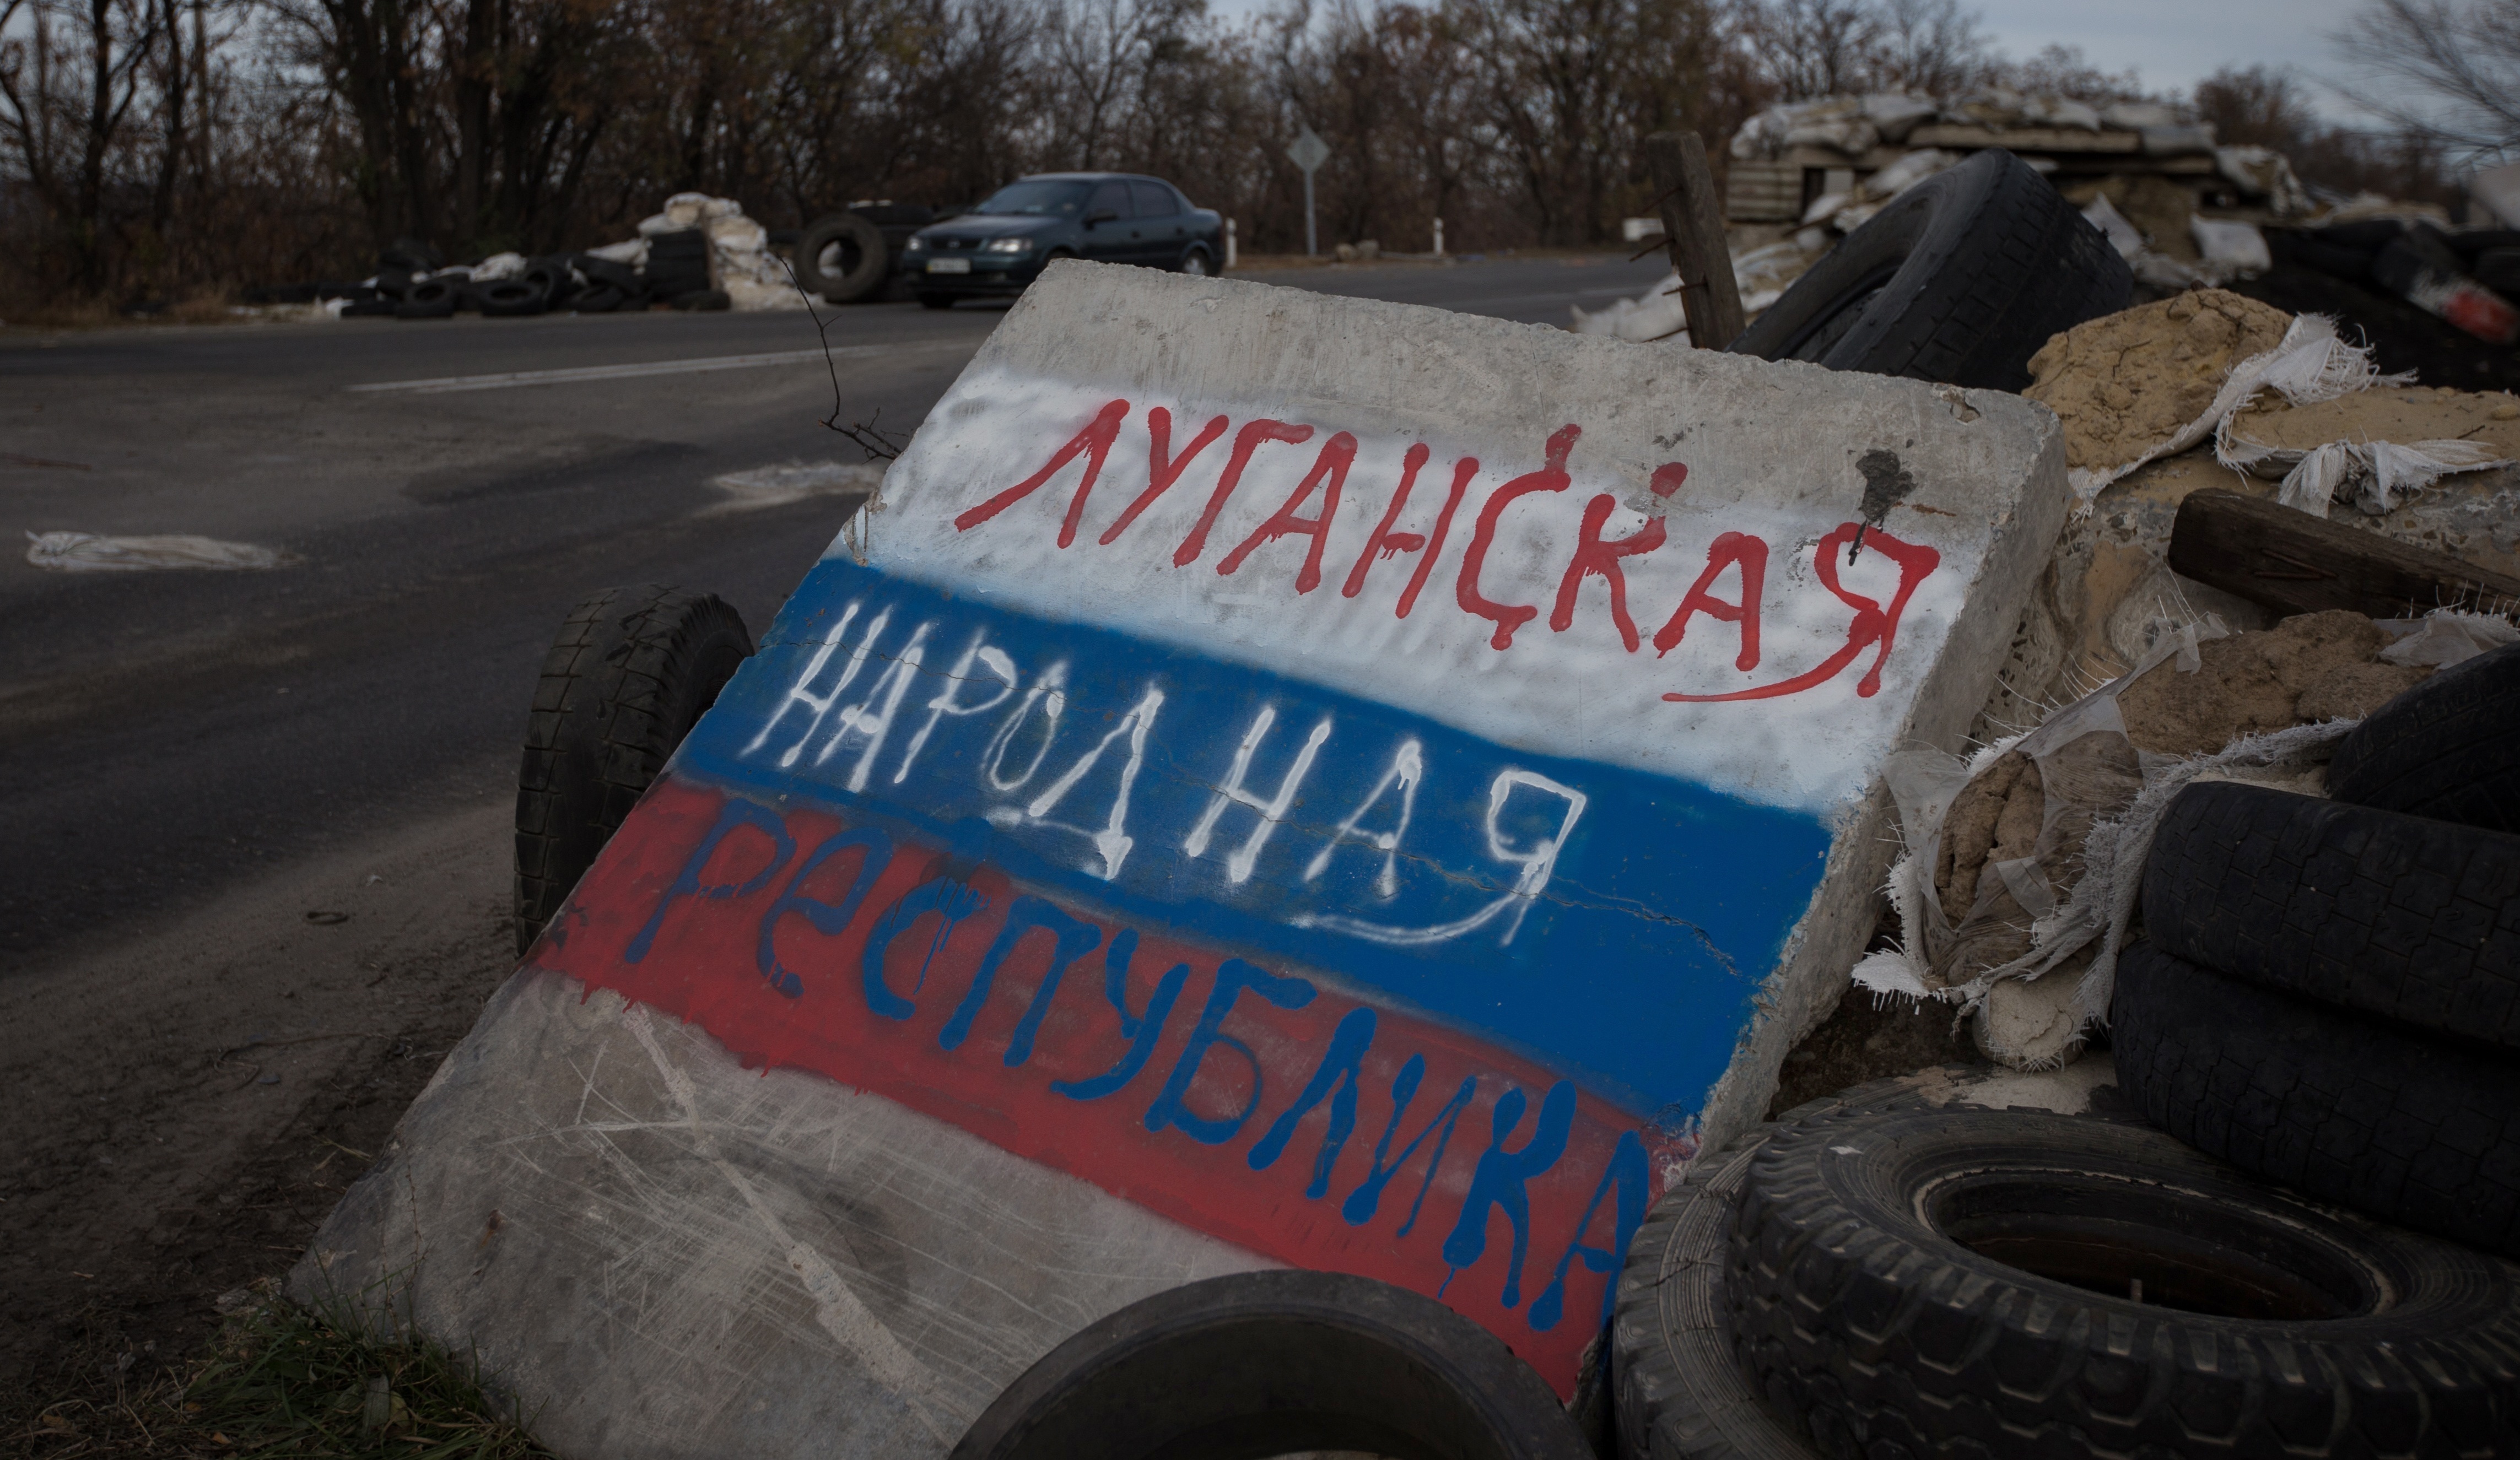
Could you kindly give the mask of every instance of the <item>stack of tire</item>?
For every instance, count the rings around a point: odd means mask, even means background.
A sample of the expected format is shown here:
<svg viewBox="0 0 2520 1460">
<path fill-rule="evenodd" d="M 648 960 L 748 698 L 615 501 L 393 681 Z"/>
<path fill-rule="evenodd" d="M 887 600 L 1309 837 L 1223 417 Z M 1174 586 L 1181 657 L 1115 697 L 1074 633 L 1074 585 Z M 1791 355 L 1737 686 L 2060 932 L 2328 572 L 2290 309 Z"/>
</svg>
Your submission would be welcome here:
<svg viewBox="0 0 2520 1460">
<path fill-rule="evenodd" d="M 2157 831 L 2141 885 L 2143 937 L 2120 963 L 2111 1030 L 2121 1087 L 2147 1118 L 2181 1139 L 2264 1178 L 2405 1226 L 2520 1259 L 2520 644 L 2445 669 L 2383 706 L 2341 741 L 2328 774 L 2332 801 L 2239 783 L 2190 785 L 2174 800 Z"/>
<path fill-rule="evenodd" d="M 645 272 L 646 285 L 654 298 L 680 309 L 724 309 L 730 306 L 726 293 L 710 288 L 707 239 L 703 231 L 689 228 L 651 235 Z"/>
</svg>

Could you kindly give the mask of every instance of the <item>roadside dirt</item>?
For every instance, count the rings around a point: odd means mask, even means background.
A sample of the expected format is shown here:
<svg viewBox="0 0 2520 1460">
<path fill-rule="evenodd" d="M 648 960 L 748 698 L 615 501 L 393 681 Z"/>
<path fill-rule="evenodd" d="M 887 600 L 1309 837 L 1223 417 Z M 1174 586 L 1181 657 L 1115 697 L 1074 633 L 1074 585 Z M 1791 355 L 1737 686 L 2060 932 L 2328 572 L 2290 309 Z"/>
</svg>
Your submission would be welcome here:
<svg viewBox="0 0 2520 1460">
<path fill-rule="evenodd" d="M 10 1117 L 0 1134 L 0 1453 L 41 1404 L 130 1385 L 189 1357 L 217 1323 L 217 1297 L 286 1268 L 514 963 L 509 903 L 511 807 L 486 793 L 481 804 L 272 874 L 169 926 L 0 979 L 0 1081 Z"/>
</svg>

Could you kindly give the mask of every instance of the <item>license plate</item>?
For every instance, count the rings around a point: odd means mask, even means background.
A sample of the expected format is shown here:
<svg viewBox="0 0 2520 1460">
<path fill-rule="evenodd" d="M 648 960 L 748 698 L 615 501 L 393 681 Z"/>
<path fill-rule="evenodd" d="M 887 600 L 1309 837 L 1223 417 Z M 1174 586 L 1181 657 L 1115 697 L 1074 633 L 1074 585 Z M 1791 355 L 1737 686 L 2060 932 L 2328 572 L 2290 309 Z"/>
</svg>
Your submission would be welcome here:
<svg viewBox="0 0 2520 1460">
<path fill-rule="evenodd" d="M 970 260 L 964 258 L 933 258 L 926 263 L 926 272 L 933 274 L 968 274 L 971 268 Z"/>
</svg>

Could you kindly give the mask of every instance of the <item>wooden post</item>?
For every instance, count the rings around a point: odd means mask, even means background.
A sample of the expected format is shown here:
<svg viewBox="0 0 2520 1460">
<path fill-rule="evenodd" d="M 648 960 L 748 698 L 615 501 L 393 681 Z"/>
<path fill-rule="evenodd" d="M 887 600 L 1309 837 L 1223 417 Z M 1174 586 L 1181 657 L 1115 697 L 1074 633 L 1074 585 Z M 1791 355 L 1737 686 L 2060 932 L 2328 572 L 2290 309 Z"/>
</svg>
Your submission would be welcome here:
<svg viewBox="0 0 2520 1460">
<path fill-rule="evenodd" d="M 1651 182 L 1660 199 L 1660 212 L 1672 265 L 1683 285 L 1682 294 L 1691 343 L 1700 348 L 1723 349 L 1738 337 L 1745 328 L 1744 315 L 1726 242 L 1722 216 L 1701 139 L 1692 132 L 1652 134 L 1644 142 Z"/>
</svg>

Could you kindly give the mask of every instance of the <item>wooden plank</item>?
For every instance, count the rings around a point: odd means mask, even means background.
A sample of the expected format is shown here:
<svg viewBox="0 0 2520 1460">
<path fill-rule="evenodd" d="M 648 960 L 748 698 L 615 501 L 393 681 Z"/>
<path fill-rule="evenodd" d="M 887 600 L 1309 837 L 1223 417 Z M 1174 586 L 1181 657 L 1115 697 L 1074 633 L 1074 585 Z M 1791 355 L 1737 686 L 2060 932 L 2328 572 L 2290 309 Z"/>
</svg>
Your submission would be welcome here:
<svg viewBox="0 0 2520 1460">
<path fill-rule="evenodd" d="M 1683 300 L 1691 343 L 1700 348 L 1723 349 L 1745 329 L 1744 314 L 1725 237 L 1721 208 L 1701 139 L 1692 132 L 1651 134 L 1644 143 L 1673 268 L 1683 284 Z"/>
<path fill-rule="evenodd" d="M 2508 614 L 2520 608 L 2520 582 L 2452 556 L 2230 491 L 2207 488 L 2190 494 L 2179 507 L 2168 550 L 2168 564 L 2181 575 L 2232 593 L 2287 615 L 2347 607 L 2374 618 L 2413 617 L 2441 606 L 2458 606 Z"/>
</svg>

